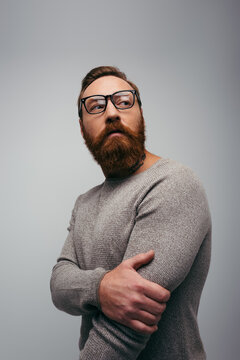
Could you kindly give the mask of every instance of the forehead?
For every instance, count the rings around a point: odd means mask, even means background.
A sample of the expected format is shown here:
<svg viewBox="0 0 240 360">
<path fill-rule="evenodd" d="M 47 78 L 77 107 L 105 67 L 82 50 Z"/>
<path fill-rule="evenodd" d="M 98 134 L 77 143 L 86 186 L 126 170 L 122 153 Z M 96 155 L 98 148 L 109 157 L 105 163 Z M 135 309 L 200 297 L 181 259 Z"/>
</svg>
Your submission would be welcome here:
<svg viewBox="0 0 240 360">
<path fill-rule="evenodd" d="M 93 95 L 108 95 L 121 90 L 132 90 L 133 88 L 124 80 L 120 78 L 113 76 L 103 76 L 92 82 L 83 93 L 82 97 L 85 97 Z"/>
</svg>

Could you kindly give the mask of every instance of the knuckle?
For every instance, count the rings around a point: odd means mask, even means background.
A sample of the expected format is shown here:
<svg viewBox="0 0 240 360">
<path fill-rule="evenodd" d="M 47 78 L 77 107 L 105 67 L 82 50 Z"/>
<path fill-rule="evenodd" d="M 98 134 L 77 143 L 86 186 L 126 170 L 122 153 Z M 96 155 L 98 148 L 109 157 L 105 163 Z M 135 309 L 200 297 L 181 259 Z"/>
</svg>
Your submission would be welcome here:
<svg viewBox="0 0 240 360">
<path fill-rule="evenodd" d="M 144 323 L 149 326 L 155 325 L 157 321 L 156 320 L 156 316 L 154 316 L 150 314 L 149 313 L 147 317 L 146 314 L 144 318 Z"/>
<path fill-rule="evenodd" d="M 159 321 L 161 317 L 161 313 L 159 313 L 155 315 L 151 315 L 151 318 L 149 318 L 150 324 L 148 325 L 156 325 Z"/>
<path fill-rule="evenodd" d="M 139 332 L 148 333 L 149 329 L 150 328 L 142 323 L 138 323 L 140 324 L 137 326 Z"/>
<path fill-rule="evenodd" d="M 128 266 L 129 262 L 129 260 L 128 259 L 123 261 L 116 267 L 120 268 L 124 268 Z"/>
<path fill-rule="evenodd" d="M 143 284 L 141 284 L 143 283 L 139 281 L 135 283 L 134 286 L 134 290 L 139 293 L 142 293 L 144 288 Z"/>
<path fill-rule="evenodd" d="M 118 316 L 119 322 L 123 323 L 124 322 L 127 320 L 125 314 L 126 313 L 121 312 L 117 314 L 119 315 Z"/>
<path fill-rule="evenodd" d="M 164 312 L 166 308 L 167 304 L 166 306 L 166 303 L 162 303 L 161 306 L 161 312 Z"/>
<path fill-rule="evenodd" d="M 131 300 L 132 305 L 135 306 L 135 307 L 140 305 L 141 304 L 141 300 L 140 296 L 137 295 L 137 294 L 133 294 L 135 295 L 132 295 Z"/>
<path fill-rule="evenodd" d="M 156 322 L 157 316 L 149 313 L 148 316 L 148 320 L 150 323 L 151 324 L 155 324 Z"/>
<path fill-rule="evenodd" d="M 131 306 L 127 306 L 124 313 L 125 318 L 127 318 L 131 317 L 133 310 L 132 312 L 132 307 Z"/>
<path fill-rule="evenodd" d="M 150 335 L 156 331 L 157 330 L 157 326 L 156 325 L 150 326 L 148 326 L 142 323 L 140 323 L 137 327 L 137 331 L 138 331 L 144 334 Z"/>
<path fill-rule="evenodd" d="M 147 329 L 147 333 L 149 334 L 153 334 L 157 329 L 157 326 L 155 325 L 153 326 L 152 326 Z"/>
<path fill-rule="evenodd" d="M 165 302 L 167 302 L 170 298 L 170 293 L 167 289 L 163 294 L 162 296 L 162 300 Z"/>
<path fill-rule="evenodd" d="M 158 309 L 158 311 L 156 313 L 156 317 L 160 319 L 163 313 L 166 309 L 166 305 L 167 307 L 166 303 L 160 303 Z"/>
</svg>

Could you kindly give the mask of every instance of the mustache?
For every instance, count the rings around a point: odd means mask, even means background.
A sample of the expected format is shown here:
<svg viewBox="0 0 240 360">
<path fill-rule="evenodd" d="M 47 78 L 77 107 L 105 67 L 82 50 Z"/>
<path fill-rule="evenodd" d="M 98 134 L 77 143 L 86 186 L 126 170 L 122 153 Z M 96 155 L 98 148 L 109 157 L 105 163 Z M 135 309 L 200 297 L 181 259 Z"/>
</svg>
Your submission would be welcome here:
<svg viewBox="0 0 240 360">
<path fill-rule="evenodd" d="M 110 133 L 115 132 L 119 132 L 131 138 L 136 137 L 135 132 L 131 131 L 127 126 L 122 125 L 122 123 L 117 123 L 113 122 L 106 125 L 105 129 L 99 134 L 98 138 L 98 142 L 102 143 L 108 136 Z"/>
</svg>

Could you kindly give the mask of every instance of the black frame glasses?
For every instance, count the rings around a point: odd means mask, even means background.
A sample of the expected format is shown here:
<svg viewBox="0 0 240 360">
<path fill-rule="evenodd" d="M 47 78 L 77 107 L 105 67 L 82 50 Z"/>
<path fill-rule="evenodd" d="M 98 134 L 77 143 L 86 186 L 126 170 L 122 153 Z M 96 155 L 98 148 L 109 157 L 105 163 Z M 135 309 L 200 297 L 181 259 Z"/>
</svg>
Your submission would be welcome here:
<svg viewBox="0 0 240 360">
<path fill-rule="evenodd" d="M 81 99 L 79 107 L 78 112 L 80 119 L 82 116 L 82 104 L 84 104 L 84 106 L 88 114 L 95 115 L 105 112 L 105 111 L 107 107 L 109 97 L 111 101 L 115 108 L 119 110 L 125 110 L 133 107 L 135 102 L 135 94 L 140 107 L 141 107 L 141 101 L 139 96 L 136 90 L 121 90 L 109 95 L 92 95 Z M 121 107 L 117 106 L 114 100 L 114 96 L 117 94 L 121 93 L 125 93 L 128 92 L 132 93 L 133 97 L 132 104 L 131 102 L 130 106 Z M 87 108 L 86 104 L 86 100 L 90 98 L 94 98 L 95 97 L 100 97 L 105 100 L 104 108 L 103 108 L 96 112 L 90 112 Z"/>
</svg>

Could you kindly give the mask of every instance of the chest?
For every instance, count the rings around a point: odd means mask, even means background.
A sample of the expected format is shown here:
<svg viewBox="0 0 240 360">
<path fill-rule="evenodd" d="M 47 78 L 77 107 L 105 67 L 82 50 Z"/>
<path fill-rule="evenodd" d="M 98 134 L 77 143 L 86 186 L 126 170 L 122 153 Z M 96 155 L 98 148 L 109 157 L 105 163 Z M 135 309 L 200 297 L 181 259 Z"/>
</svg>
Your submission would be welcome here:
<svg viewBox="0 0 240 360">
<path fill-rule="evenodd" d="M 98 267 L 103 267 L 106 269 L 111 269 L 118 265 L 122 260 L 128 244 L 128 240 L 135 222 L 136 212 L 136 197 L 133 191 L 132 196 L 127 196 L 121 190 L 117 191 L 107 192 L 101 191 L 91 198 L 82 202 L 79 206 L 75 222 L 74 235 L 74 239 L 75 247 L 80 267 L 84 269 L 92 269 Z"/>
</svg>

